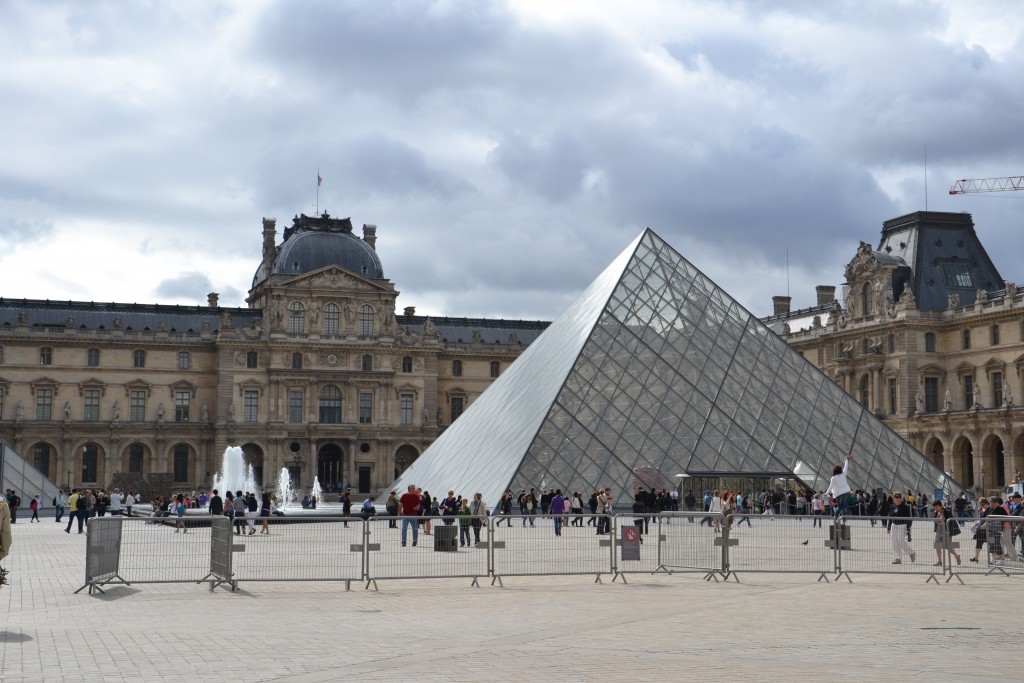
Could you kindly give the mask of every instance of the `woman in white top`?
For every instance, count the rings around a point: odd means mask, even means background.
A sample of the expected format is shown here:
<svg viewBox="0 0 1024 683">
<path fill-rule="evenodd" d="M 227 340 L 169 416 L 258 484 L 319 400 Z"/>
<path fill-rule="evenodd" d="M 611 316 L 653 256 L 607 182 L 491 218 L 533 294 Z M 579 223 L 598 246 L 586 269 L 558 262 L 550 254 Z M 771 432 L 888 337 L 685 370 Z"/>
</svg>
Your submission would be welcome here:
<svg viewBox="0 0 1024 683">
<path fill-rule="evenodd" d="M 831 478 L 829 486 L 824 493 L 826 497 L 830 495 L 835 499 L 834 513 L 837 520 L 848 513 L 849 494 L 851 493 L 851 488 L 847 480 L 847 474 L 849 463 L 852 458 L 852 454 L 848 454 L 843 466 L 836 465 L 833 470 L 833 475 Z"/>
<path fill-rule="evenodd" d="M 714 490 L 710 503 L 708 512 L 712 515 L 714 515 L 714 529 L 716 533 L 720 532 L 721 524 L 722 503 L 722 499 L 718 490 Z"/>
</svg>

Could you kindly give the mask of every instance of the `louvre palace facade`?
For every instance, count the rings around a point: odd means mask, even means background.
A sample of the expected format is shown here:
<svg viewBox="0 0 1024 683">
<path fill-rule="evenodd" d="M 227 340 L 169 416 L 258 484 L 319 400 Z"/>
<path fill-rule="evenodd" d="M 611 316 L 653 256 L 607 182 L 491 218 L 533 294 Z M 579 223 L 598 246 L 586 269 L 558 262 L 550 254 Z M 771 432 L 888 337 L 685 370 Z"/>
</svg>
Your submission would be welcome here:
<svg viewBox="0 0 1024 683">
<path fill-rule="evenodd" d="M 775 314 L 765 321 L 797 350 L 955 480 L 975 492 L 991 492 L 1017 479 L 1024 466 L 1024 411 L 1016 402 L 1024 393 L 1024 291 L 1001 277 L 976 233 L 971 215 L 964 213 L 918 212 L 884 222 L 878 248 L 862 242 L 845 270 L 845 281 L 838 301 L 833 287 L 818 287 L 817 306 L 790 312 L 788 297 L 775 297 Z"/>
<path fill-rule="evenodd" d="M 260 481 L 273 485 L 282 467 L 306 490 L 317 476 L 325 491 L 345 485 L 355 492 L 377 494 L 386 487 L 547 327 L 545 322 L 419 317 L 411 306 L 396 316 L 398 290 L 386 276 L 376 249 L 376 225 L 363 225 L 361 237 L 354 235 L 351 220 L 323 216 L 297 216 L 279 244 L 275 219 L 262 220 L 262 255 L 244 308 L 221 307 L 214 292 L 205 306 L 188 306 L 0 299 L 0 438 L 54 483 L 64 486 L 120 486 L 154 494 L 208 488 L 227 445 L 241 446 Z"/>
</svg>

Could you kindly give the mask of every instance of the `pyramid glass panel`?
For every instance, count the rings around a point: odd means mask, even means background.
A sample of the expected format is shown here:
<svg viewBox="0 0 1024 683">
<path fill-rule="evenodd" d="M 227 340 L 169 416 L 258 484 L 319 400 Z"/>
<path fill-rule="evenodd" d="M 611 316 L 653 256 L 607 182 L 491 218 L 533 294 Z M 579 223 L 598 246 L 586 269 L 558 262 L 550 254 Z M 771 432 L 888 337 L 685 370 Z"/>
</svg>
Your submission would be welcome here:
<svg viewBox="0 0 1024 683">
<path fill-rule="evenodd" d="M 547 486 L 586 493 L 610 485 L 620 505 L 629 505 L 637 483 L 674 485 L 676 474 L 786 476 L 818 489 L 826 486 L 832 469 L 848 453 L 854 453 L 849 478 L 855 489 L 951 490 L 959 486 L 801 356 L 650 230 L 643 232 L 523 354 L 396 480 L 393 489 L 413 484 L 429 490 L 456 490 L 466 495 L 480 491 L 492 505 L 505 490 Z"/>
</svg>

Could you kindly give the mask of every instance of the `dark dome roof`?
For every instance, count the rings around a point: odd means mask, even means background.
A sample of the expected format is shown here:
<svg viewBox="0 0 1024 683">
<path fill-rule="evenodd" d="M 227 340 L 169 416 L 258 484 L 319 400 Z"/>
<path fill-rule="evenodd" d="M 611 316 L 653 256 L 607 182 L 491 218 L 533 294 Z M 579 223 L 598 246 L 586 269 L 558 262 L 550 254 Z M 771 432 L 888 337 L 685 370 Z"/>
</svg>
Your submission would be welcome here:
<svg viewBox="0 0 1024 683">
<path fill-rule="evenodd" d="M 312 217 L 302 216 L 296 218 L 293 226 L 285 230 L 284 241 L 278 248 L 269 275 L 296 275 L 314 271 L 327 266 L 336 265 L 358 275 L 372 279 L 384 279 L 382 266 L 374 248 L 364 240 L 352 234 L 351 219 L 335 219 L 327 217 Z M 254 286 L 259 283 L 260 274 L 258 270 L 253 281 Z"/>
</svg>

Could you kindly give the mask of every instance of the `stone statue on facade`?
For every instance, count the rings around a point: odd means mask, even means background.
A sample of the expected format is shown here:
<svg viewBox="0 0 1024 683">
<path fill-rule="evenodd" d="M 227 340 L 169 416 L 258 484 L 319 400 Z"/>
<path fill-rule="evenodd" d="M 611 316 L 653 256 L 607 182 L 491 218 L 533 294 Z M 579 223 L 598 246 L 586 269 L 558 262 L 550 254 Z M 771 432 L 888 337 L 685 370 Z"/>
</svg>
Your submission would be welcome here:
<svg viewBox="0 0 1024 683">
<path fill-rule="evenodd" d="M 66 402 L 63 409 L 65 422 L 71 419 L 71 409 L 70 402 Z"/>
<path fill-rule="evenodd" d="M 161 319 L 163 320 L 159 320 L 158 325 L 158 331 L 161 332 L 166 332 L 168 328 L 166 320 Z"/>
<path fill-rule="evenodd" d="M 986 302 L 988 299 L 988 291 L 985 289 L 978 289 L 976 295 L 976 302 L 979 303 Z"/>
<path fill-rule="evenodd" d="M 948 387 L 945 392 L 944 398 L 943 407 L 944 412 L 950 412 L 952 405 L 951 393 Z"/>
<path fill-rule="evenodd" d="M 351 329 L 355 322 L 355 311 L 350 300 L 347 299 L 343 307 L 343 317 L 346 325 L 346 329 Z"/>
<path fill-rule="evenodd" d="M 1008 281 L 1005 285 L 1005 298 L 1012 300 L 1016 296 L 1017 292 L 1017 284 Z"/>
<path fill-rule="evenodd" d="M 1003 406 L 1008 409 L 1013 407 L 1013 399 L 1010 385 L 1008 382 L 1004 384 L 1003 391 Z"/>
<path fill-rule="evenodd" d="M 980 391 L 980 387 L 978 383 L 975 383 L 973 390 L 973 406 L 975 410 L 981 410 L 983 407 L 981 399 Z"/>
<path fill-rule="evenodd" d="M 25 312 L 19 312 L 17 316 L 17 323 L 20 325 L 28 325 L 28 314 Z"/>
<path fill-rule="evenodd" d="M 66 320 L 65 325 L 68 328 L 74 328 L 76 323 L 74 316 L 67 316 Z"/>
<path fill-rule="evenodd" d="M 229 402 L 227 409 L 227 416 L 228 422 L 234 422 L 235 410 L 233 402 Z"/>
<path fill-rule="evenodd" d="M 122 327 L 122 319 L 118 317 L 114 317 L 112 325 L 114 330 L 120 330 Z"/>
<path fill-rule="evenodd" d="M 209 423 L 209 410 L 208 405 L 204 403 L 201 408 L 201 423 Z"/>
<path fill-rule="evenodd" d="M 16 405 L 16 420 L 21 421 L 24 417 L 24 406 L 23 401 L 19 400 Z"/>
<path fill-rule="evenodd" d="M 958 294 L 948 294 L 948 304 L 947 308 L 950 310 L 954 310 L 960 306 L 960 300 Z"/>
<path fill-rule="evenodd" d="M 112 408 L 112 420 L 115 422 L 119 421 L 120 415 L 120 411 L 119 402 L 115 401 Z"/>
<path fill-rule="evenodd" d="M 165 408 L 164 403 L 160 402 L 157 408 L 157 417 L 158 421 L 163 421 L 165 416 Z"/>
<path fill-rule="evenodd" d="M 919 388 L 915 396 L 915 400 L 916 414 L 921 415 L 924 411 L 924 398 Z"/>
<path fill-rule="evenodd" d="M 318 323 L 320 311 L 319 306 L 315 301 L 310 305 L 309 314 L 310 324 L 314 326 Z"/>
</svg>

